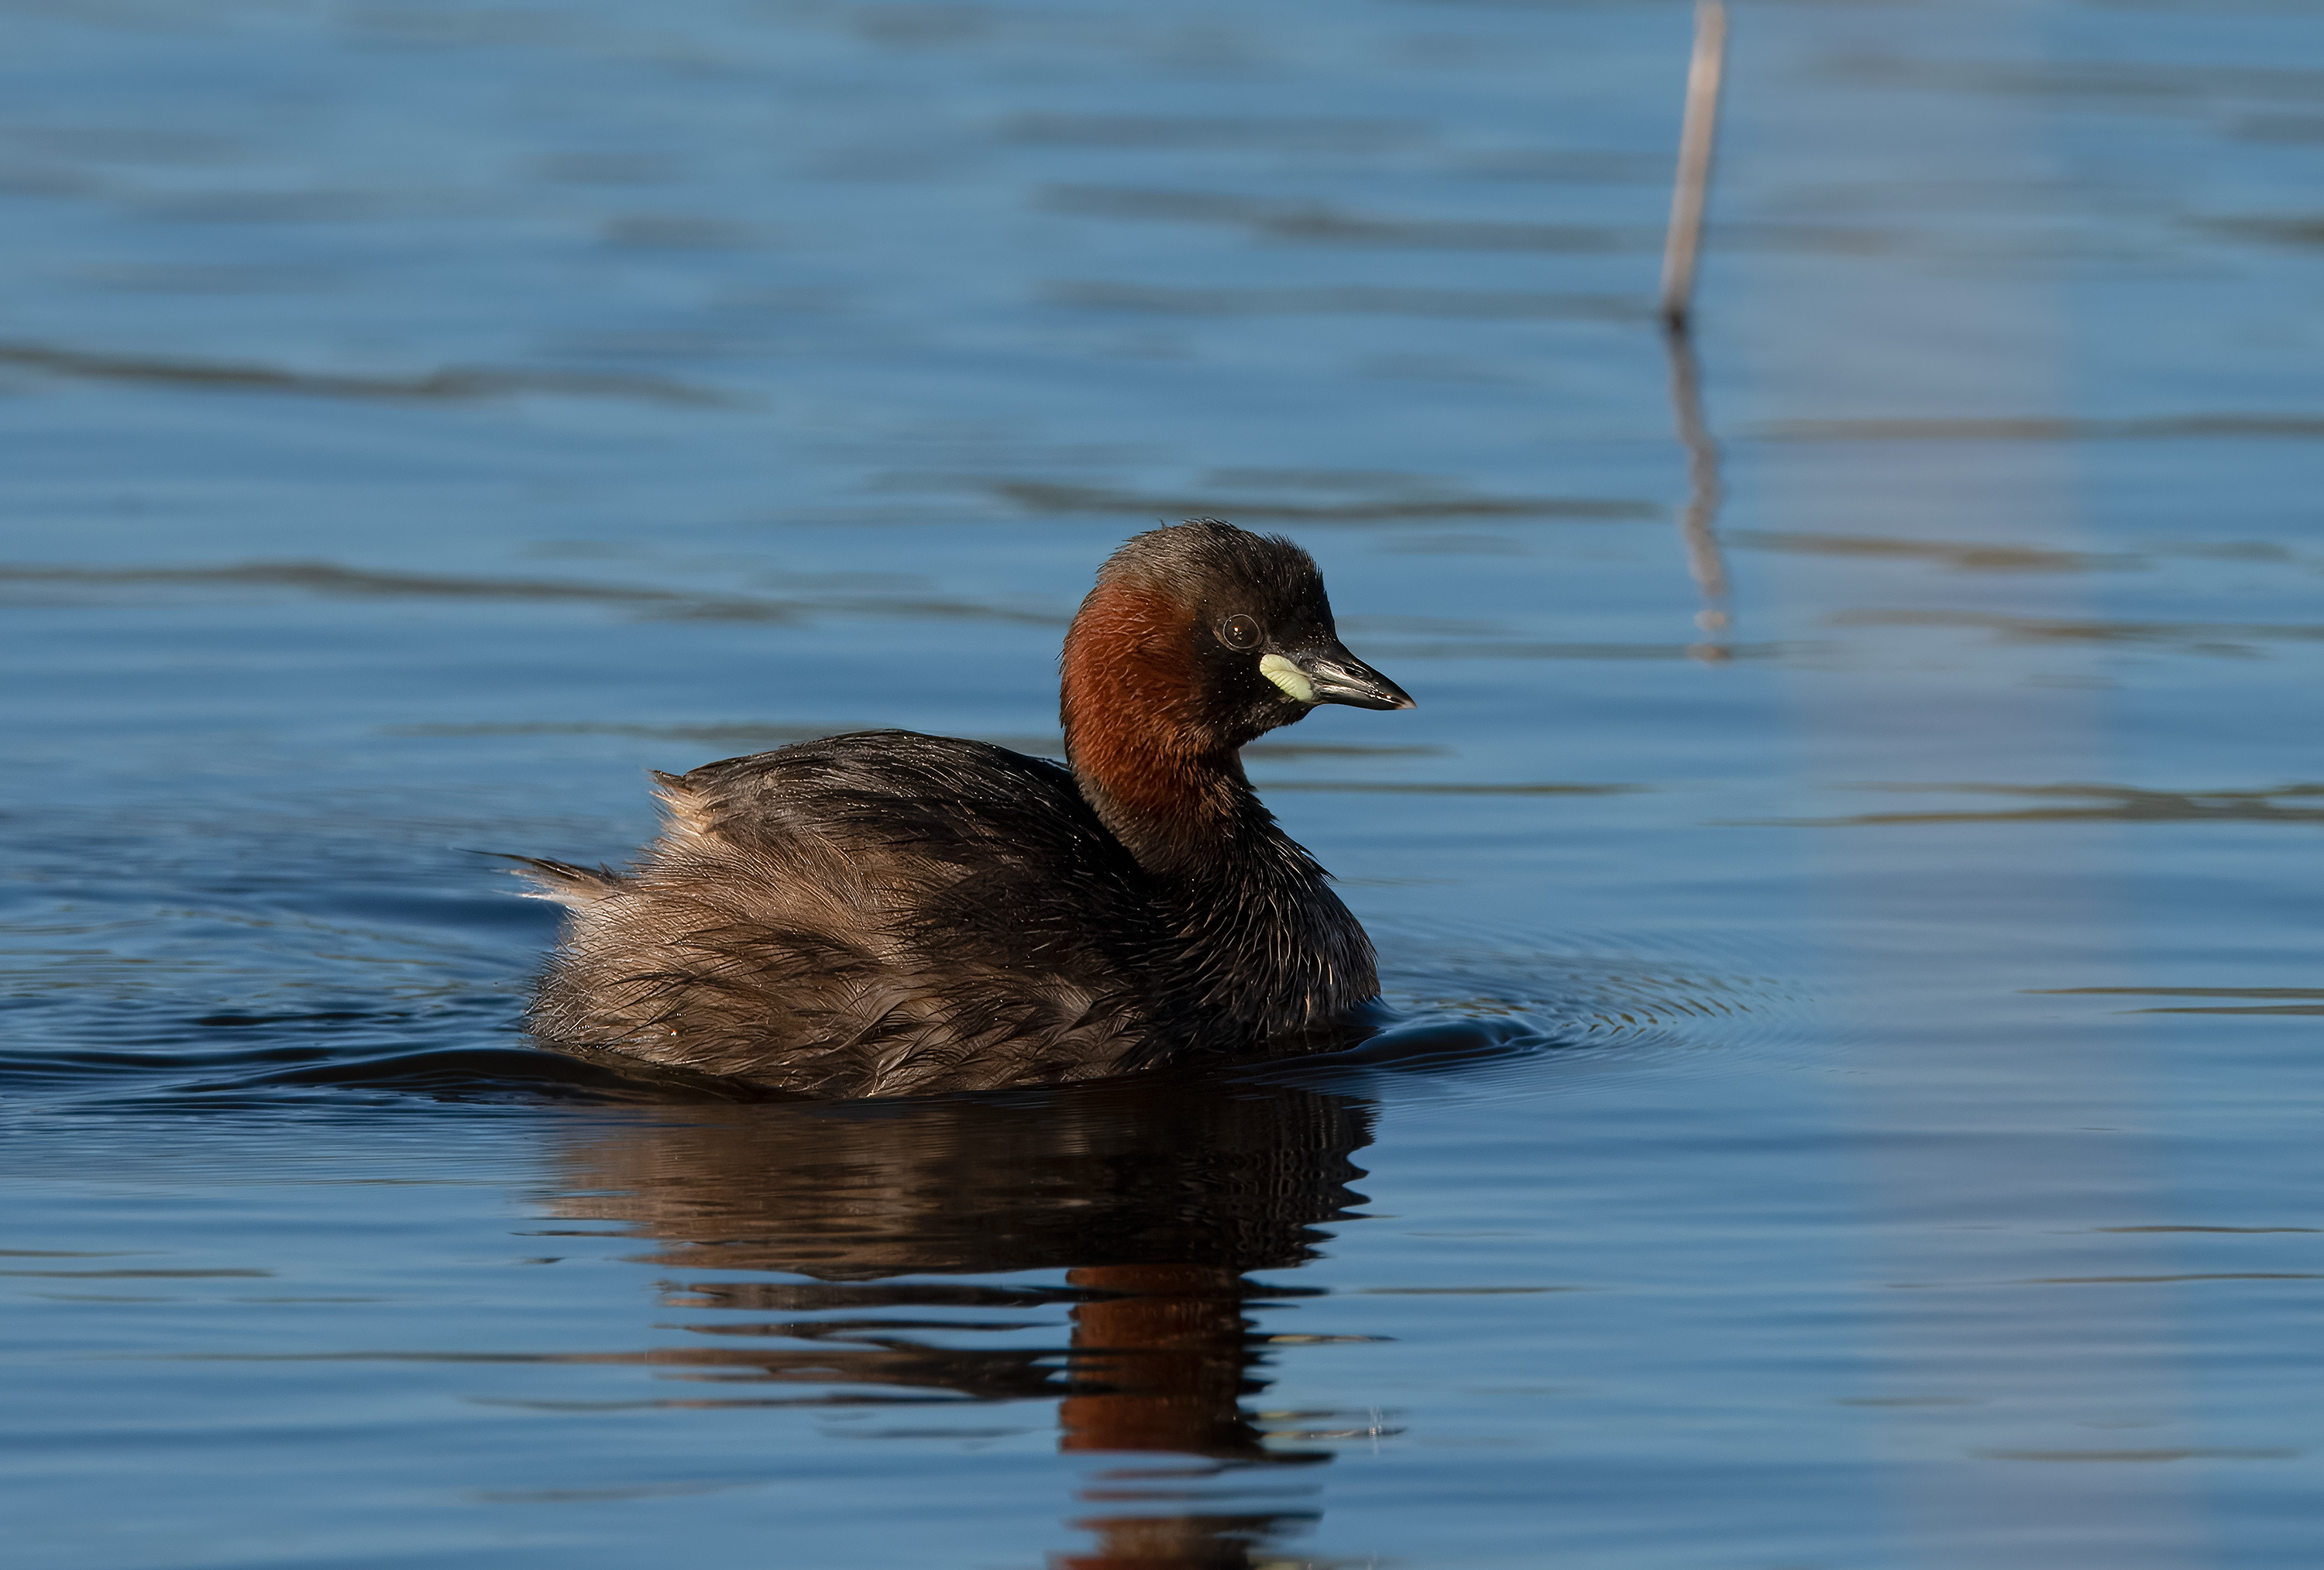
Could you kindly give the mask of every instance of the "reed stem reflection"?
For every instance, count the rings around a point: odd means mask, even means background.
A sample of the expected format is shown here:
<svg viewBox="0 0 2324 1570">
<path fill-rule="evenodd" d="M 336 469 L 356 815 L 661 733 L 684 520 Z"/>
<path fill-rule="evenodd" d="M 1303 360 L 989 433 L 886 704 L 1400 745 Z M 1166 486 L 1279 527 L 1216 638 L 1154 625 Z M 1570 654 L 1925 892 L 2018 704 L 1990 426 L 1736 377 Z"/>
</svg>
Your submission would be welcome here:
<svg viewBox="0 0 2324 1570">
<path fill-rule="evenodd" d="M 1695 622 L 1710 639 L 1690 646 L 1690 656 L 1706 663 L 1725 663 L 1733 657 L 1727 634 L 1730 624 L 1728 604 L 1729 583 L 1717 528 L 1718 513 L 1723 499 L 1720 452 L 1704 418 L 1698 362 L 1690 329 L 1683 324 L 1665 327 L 1664 337 L 1669 365 L 1670 392 L 1678 435 L 1686 453 L 1690 495 L 1680 522 L 1689 570 L 1703 601 Z"/>
</svg>

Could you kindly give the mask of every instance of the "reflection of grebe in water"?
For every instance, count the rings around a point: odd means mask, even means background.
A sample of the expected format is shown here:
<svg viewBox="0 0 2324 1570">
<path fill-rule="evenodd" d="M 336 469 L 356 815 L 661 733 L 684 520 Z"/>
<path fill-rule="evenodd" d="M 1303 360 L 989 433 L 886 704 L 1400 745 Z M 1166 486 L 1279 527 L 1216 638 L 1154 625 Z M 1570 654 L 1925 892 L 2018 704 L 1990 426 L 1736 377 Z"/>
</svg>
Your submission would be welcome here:
<svg viewBox="0 0 2324 1570">
<path fill-rule="evenodd" d="M 561 1217 L 628 1223 L 659 1244 L 651 1262 L 673 1271 L 779 1272 L 789 1280 L 681 1282 L 673 1306 L 734 1311 L 685 1327 L 715 1341 L 641 1354 L 677 1379 L 916 1389 L 985 1400 L 1058 1399 L 1061 1450 L 1200 1456 L 1208 1465 L 1143 1467 L 1109 1492 L 1184 1503 L 1110 1504 L 1075 1526 L 1097 1535 L 1096 1549 L 1056 1561 L 1074 1570 L 1227 1570 L 1264 1560 L 1263 1545 L 1313 1518 L 1313 1509 L 1205 1513 L 1203 1478 L 1232 1467 L 1243 1500 L 1251 1466 L 1324 1461 L 1327 1453 L 1272 1444 L 1244 1402 L 1265 1388 L 1266 1344 L 1246 1315 L 1254 1296 L 1286 1293 L 1244 1278 L 1305 1263 L 1323 1235 L 1314 1229 L 1361 1203 L 1350 1155 L 1370 1140 L 1370 1108 L 1354 1098 L 1292 1088 L 1180 1084 L 1168 1075 L 1130 1086 L 1094 1087 L 1003 1102 L 926 1101 L 655 1108 L 640 1123 L 596 1130 L 565 1151 L 562 1178 L 586 1193 L 558 1201 Z M 978 1330 L 1021 1332 L 1059 1305 L 1070 1306 L 1070 1345 L 983 1348 L 934 1345 L 913 1333 L 940 1329 L 954 1343 Z M 898 1279 L 1063 1270 L 1063 1287 Z M 802 1391 L 797 1403 L 860 1408 L 908 1397 Z"/>
</svg>

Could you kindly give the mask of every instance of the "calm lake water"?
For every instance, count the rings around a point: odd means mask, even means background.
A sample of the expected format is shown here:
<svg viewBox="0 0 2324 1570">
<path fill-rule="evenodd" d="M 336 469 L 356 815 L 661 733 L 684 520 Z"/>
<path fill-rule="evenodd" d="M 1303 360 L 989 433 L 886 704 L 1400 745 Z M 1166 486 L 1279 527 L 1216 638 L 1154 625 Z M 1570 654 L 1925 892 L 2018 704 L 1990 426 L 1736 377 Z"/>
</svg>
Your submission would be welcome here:
<svg viewBox="0 0 2324 1570">
<path fill-rule="evenodd" d="M 2144 1570 L 2313 1565 L 2324 1525 L 2319 904 L 2324 5 L 2301 0 L 1739 5 L 1699 342 L 1730 620 L 1700 594 L 1680 530 L 1691 488 L 1652 302 L 1692 14 L 1681 4 L 995 5 L 820 0 L 14 3 L 0 5 L 0 643 L 6 1483 L 12 1543 L 46 1566 L 1570 1566 L 1599 1570 Z M 1414 714 L 1328 711 L 1250 753 L 1251 773 L 1377 935 L 1399 1030 L 1351 1059 L 1062 1093 L 816 1107 L 677 1100 L 529 1047 L 521 999 L 555 923 L 475 849 L 619 860 L 652 830 L 643 774 L 873 724 L 1053 747 L 1056 641 L 1096 563 L 1128 533 L 1197 511 L 1293 534 L 1323 561 L 1350 644 L 1416 695 Z"/>
</svg>

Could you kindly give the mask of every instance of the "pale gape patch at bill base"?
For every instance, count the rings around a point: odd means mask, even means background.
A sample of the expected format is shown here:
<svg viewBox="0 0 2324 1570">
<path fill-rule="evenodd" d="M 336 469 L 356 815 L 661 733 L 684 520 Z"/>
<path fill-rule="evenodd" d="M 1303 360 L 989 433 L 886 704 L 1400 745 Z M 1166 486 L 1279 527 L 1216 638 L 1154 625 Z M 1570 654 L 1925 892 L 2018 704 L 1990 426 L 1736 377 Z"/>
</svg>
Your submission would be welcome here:
<svg viewBox="0 0 2324 1570">
<path fill-rule="evenodd" d="M 1269 653 L 1259 661 L 1259 669 L 1264 676 L 1296 702 L 1309 703 L 1315 702 L 1315 689 L 1307 675 L 1289 659 L 1278 654 Z"/>
</svg>

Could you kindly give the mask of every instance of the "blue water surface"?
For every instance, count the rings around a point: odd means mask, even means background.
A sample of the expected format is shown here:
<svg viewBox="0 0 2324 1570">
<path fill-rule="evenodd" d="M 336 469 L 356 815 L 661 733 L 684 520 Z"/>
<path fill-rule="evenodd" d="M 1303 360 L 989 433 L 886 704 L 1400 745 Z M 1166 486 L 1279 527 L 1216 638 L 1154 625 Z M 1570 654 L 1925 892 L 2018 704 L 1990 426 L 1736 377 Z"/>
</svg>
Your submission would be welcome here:
<svg viewBox="0 0 2324 1570">
<path fill-rule="evenodd" d="M 2310 1565 L 2323 1523 L 2318 881 L 2324 7 L 2306 0 L 1738 1 L 1695 352 L 1721 490 L 1716 547 L 1681 528 L 1697 489 L 1653 307 L 1692 10 L 1678 3 L 662 1 L 0 4 L 0 790 L 5 1486 L 14 1551 L 55 1570 L 334 1565 L 1588 1566 L 1588 1570 L 2143 1570 Z M 1250 775 L 1375 933 L 1397 1026 L 1352 1057 L 1057 1091 L 836 1106 L 735 1102 L 540 1053 L 521 1032 L 524 989 L 556 927 L 480 850 L 619 861 L 653 831 L 643 776 L 847 728 L 896 725 L 1054 750 L 1056 643 L 1098 561 L 1130 532 L 1197 513 L 1292 534 L 1322 561 L 1348 642 L 1419 699 L 1410 715 L 1327 711 L 1250 750 Z"/>
</svg>

